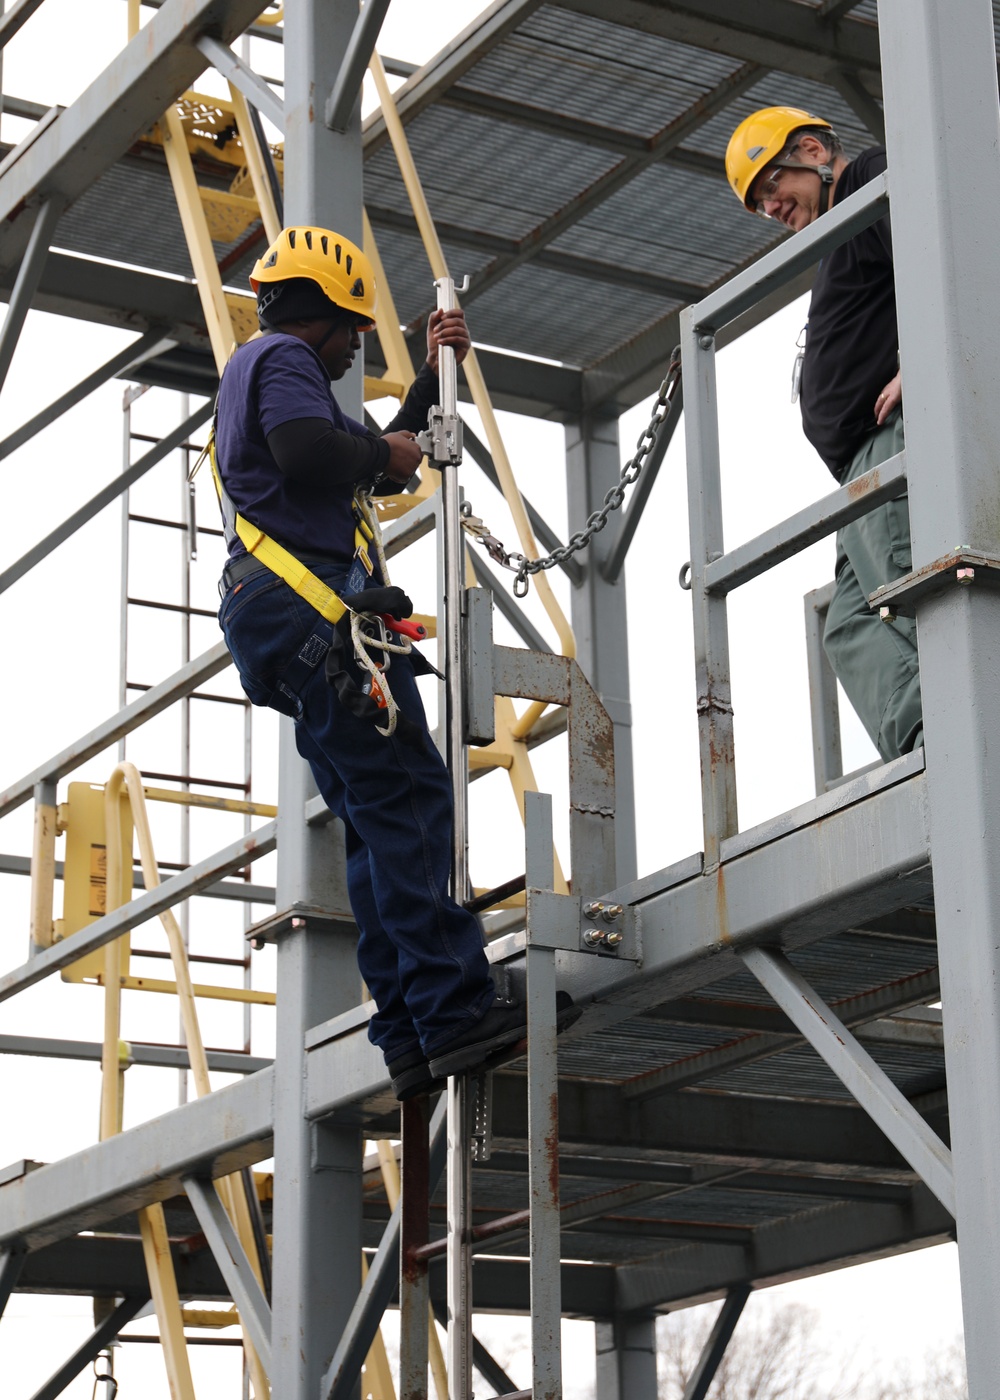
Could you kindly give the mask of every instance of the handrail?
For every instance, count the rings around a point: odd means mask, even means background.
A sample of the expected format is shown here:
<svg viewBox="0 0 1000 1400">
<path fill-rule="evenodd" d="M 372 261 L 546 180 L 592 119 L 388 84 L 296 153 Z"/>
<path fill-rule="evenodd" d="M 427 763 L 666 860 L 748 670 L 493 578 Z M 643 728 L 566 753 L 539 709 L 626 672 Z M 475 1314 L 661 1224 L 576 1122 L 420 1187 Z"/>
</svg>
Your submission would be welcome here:
<svg viewBox="0 0 1000 1400">
<path fill-rule="evenodd" d="M 808 269 L 826 254 L 881 218 L 889 211 L 888 173 L 883 173 L 848 196 L 826 215 L 775 248 L 692 307 L 695 328 L 700 332 L 715 332 Z"/>
</svg>

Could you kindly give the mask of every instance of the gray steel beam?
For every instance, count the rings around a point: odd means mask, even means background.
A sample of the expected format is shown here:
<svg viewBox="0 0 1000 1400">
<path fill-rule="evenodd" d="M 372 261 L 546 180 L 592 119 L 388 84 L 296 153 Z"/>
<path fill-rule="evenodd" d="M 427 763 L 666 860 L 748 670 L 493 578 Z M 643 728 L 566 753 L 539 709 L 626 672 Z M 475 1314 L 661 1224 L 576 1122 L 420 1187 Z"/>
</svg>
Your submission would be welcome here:
<svg viewBox="0 0 1000 1400">
<path fill-rule="evenodd" d="M 394 95 L 396 107 L 405 124 L 442 97 L 476 63 L 540 7 L 542 0 L 499 0 L 402 85 Z M 389 138 L 381 111 L 377 110 L 364 122 L 363 145 L 367 157 L 379 149 Z"/>
<path fill-rule="evenodd" d="M 1000 437 L 1000 401 L 994 389 L 1000 357 L 1000 276 L 979 235 L 1000 217 L 1000 120 L 992 10 L 986 0 L 955 0 L 944 10 L 927 0 L 882 0 L 878 9 L 882 33 L 888 159 L 893 172 L 892 225 L 902 374 L 906 388 L 905 420 L 914 570 L 925 567 L 961 545 L 1000 556 L 1000 492 L 993 445 Z M 1000 1368 L 1000 1255 L 994 1246 L 995 1205 L 1000 1193 L 1000 954 L 1000 871 L 993 848 L 1000 825 L 1000 771 L 995 746 L 1000 710 L 994 659 L 1000 645 L 1000 599 L 977 581 L 971 589 L 950 585 L 916 604 L 928 791 L 960 1247 L 959 1254 L 970 1396 L 989 1396 Z M 917 178 L 935 191 L 933 217 L 911 186 Z M 962 218 L 961 207 L 975 199 L 976 220 Z M 933 391 L 936 406 L 920 401 Z"/>
<path fill-rule="evenodd" d="M 355 104 L 359 101 L 362 83 L 389 5 L 389 0 L 368 0 L 357 19 L 325 107 L 324 116 L 327 127 L 336 132 L 345 132 Z"/>
<path fill-rule="evenodd" d="M 8 10 L 0 16 L 0 50 L 4 47 L 19 31 L 27 21 L 41 6 L 43 0 L 17 0 L 12 8 Z"/>
<path fill-rule="evenodd" d="M 32 1395 L 31 1400 L 56 1400 L 71 1382 L 112 1343 L 116 1340 L 122 1328 L 138 1314 L 148 1301 L 148 1293 L 125 1297 L 105 1320 L 95 1328 L 91 1335 L 53 1375 L 45 1384 Z"/>
<path fill-rule="evenodd" d="M 736 1287 L 728 1292 L 711 1331 L 705 1343 L 694 1372 L 685 1388 L 683 1400 L 705 1400 L 751 1291 L 746 1285 Z"/>
<path fill-rule="evenodd" d="M 276 823 L 271 822 L 230 844 L 120 908 L 34 955 L 29 962 L 0 977 L 0 1001 L 6 1000 L 90 953 L 94 952 L 129 930 L 155 917 L 181 900 L 197 893 L 220 878 L 273 851 L 277 843 Z"/>
<path fill-rule="evenodd" d="M 209 35 L 204 35 L 198 40 L 197 47 L 211 65 L 281 131 L 284 126 L 284 107 L 283 100 L 266 81 L 262 78 L 229 47 Z"/>
<path fill-rule="evenodd" d="M 105 508 L 173 451 L 187 441 L 192 433 L 212 416 L 214 402 L 208 401 L 128 468 L 120 474 L 40 541 L 0 574 L 0 594 L 7 590 Z"/>
<path fill-rule="evenodd" d="M 317 790 L 307 763 L 297 753 L 292 722 L 284 717 L 280 725 L 277 914 L 289 914 L 277 937 L 277 1001 L 273 1251 L 272 1392 L 286 1400 L 317 1400 L 335 1343 L 345 1329 L 360 1287 L 362 1142 L 356 1124 L 314 1123 L 305 1118 L 305 1037 L 312 1027 L 360 1002 L 361 984 L 356 958 L 356 934 L 347 893 L 342 828 L 339 823 L 307 824 L 304 807 Z M 299 0 L 287 10 L 284 25 L 285 85 L 285 217 L 289 225 L 310 223 L 337 229 L 362 244 L 362 167 L 359 109 L 353 112 L 345 133 L 330 132 L 316 111 L 351 39 L 358 16 L 357 0 Z M 337 402 L 358 421 L 363 417 L 363 366 L 359 362 L 337 386 Z M 347 1400 L 359 1394 L 356 1381 L 344 1393 Z"/>
<path fill-rule="evenodd" d="M 655 1318 L 650 1315 L 620 1315 L 608 1322 L 597 1322 L 595 1329 L 596 1371 L 596 1400 L 657 1400 L 657 1356 Z"/>
<path fill-rule="evenodd" d="M 878 33 L 874 26 L 848 23 L 837 26 L 817 23 L 814 6 L 803 6 L 795 0 L 760 0 L 749 9 L 743 0 L 620 0 L 614 11 L 615 22 L 629 28 L 733 56 L 819 82 L 828 82 L 832 72 L 845 65 L 880 74 Z M 607 0 L 555 0 L 563 9 L 607 19 Z"/>
<path fill-rule="evenodd" d="M 764 948 L 749 948 L 742 953 L 743 960 L 780 1007 L 798 1026 L 804 1036 L 913 1167 L 949 1212 L 955 1214 L 954 1180 L 951 1151 L 928 1126 L 895 1085 L 788 960 Z"/>
<path fill-rule="evenodd" d="M 183 1178 L 192 1174 L 222 1176 L 263 1160 L 272 1153 L 274 1072 L 268 1069 L 56 1162 L 24 1174 L 0 1186 L 0 1241 L 22 1241 L 33 1251 L 156 1202 L 183 1194 Z"/>
<path fill-rule="evenodd" d="M 212 1180 L 204 1180 L 197 1176 L 188 1176 L 183 1183 L 189 1200 L 239 1313 L 242 1324 L 267 1374 L 271 1373 L 271 1310 L 232 1223 L 223 1206 Z"/>
<path fill-rule="evenodd" d="M 26 1248 L 20 1240 L 12 1240 L 0 1252 L 0 1319 L 11 1295 L 15 1288 L 23 1268 Z"/>
<path fill-rule="evenodd" d="M 138 139 L 207 66 L 196 42 L 209 30 L 220 43 L 229 44 L 255 19 L 258 0 L 170 0 L 82 94 L 16 158 L 9 157 L 0 182 L 0 262 L 9 267 L 21 256 L 29 233 L 18 211 L 33 198 L 59 197 L 67 205 L 82 193 Z"/>
<path fill-rule="evenodd" d="M 142 335 L 31 419 L 0 442 L 0 460 L 16 450 L 103 384 L 116 375 L 128 372 L 149 358 L 172 346 L 174 342 L 163 335 L 161 329 L 154 329 Z"/>
<path fill-rule="evenodd" d="M 628 184 L 640 173 L 659 160 L 750 88 L 763 76 L 763 70 L 754 63 L 744 63 L 696 101 L 681 115 L 648 140 L 645 152 L 628 154 L 616 165 L 593 181 L 582 193 L 538 223 L 520 243 L 516 252 L 502 257 L 472 278 L 471 286 L 462 299 L 465 305 L 484 294 L 525 263 L 535 258 L 538 252 Z"/>
<path fill-rule="evenodd" d="M 643 974 L 635 976 L 628 966 L 575 958 L 562 969 L 566 988 L 591 1002 L 584 1025 L 591 1031 L 716 982 L 740 969 L 738 950 L 770 936 L 793 948 L 853 927 L 926 897 L 931 888 L 922 757 L 911 756 L 855 780 L 793 812 L 723 843 L 721 871 L 712 878 L 690 873 L 686 862 L 678 879 L 646 877 L 632 894 L 627 885 L 609 893 L 585 882 L 577 895 L 636 905 L 635 916 L 643 947 Z M 311 1053 L 308 1074 L 308 1114 L 317 1118 L 382 1088 L 386 1080 L 380 1062 L 361 1031 L 346 1038 L 339 1056 L 327 1058 L 319 1046 Z M 509 660 L 530 655 L 497 648 Z M 573 943 L 577 947 L 577 914 L 572 912 Z"/>
<path fill-rule="evenodd" d="M 848 1104 L 740 1097 L 738 1116 L 734 1115 L 732 1101 L 725 1096 L 690 1090 L 643 1103 L 625 1100 L 615 1084 L 584 1083 L 563 1079 L 560 1086 L 560 1149 L 563 1160 L 574 1155 L 620 1157 L 623 1141 L 643 1160 L 661 1159 L 677 1165 L 701 1165 L 819 1176 L 829 1179 L 867 1180 L 888 1184 L 913 1183 L 913 1170 L 861 1109 Z M 516 1097 L 524 1089 L 515 1078 L 497 1074 L 494 1086 L 494 1143 L 498 1151 L 522 1152 L 527 1139 L 526 1108 Z"/>
<path fill-rule="evenodd" d="M 32 798 L 37 783 L 57 781 L 106 748 L 193 691 L 231 664 L 232 659 L 224 642 L 220 642 L 115 714 L 70 746 L 0 793 L 0 818 Z"/>
<path fill-rule="evenodd" d="M 751 540 L 708 563 L 705 569 L 705 585 L 710 593 L 725 594 L 753 579 L 885 502 L 906 494 L 906 465 L 904 451 L 843 487 L 824 497 Z"/>
<path fill-rule="evenodd" d="M 843 776 L 843 768 L 837 680 L 823 646 L 826 618 L 834 587 L 832 582 L 806 594 L 804 600 L 807 665 L 809 689 L 815 787 L 817 795 L 824 793 Z"/>
<path fill-rule="evenodd" d="M 882 108 L 863 83 L 859 74 L 852 70 L 846 70 L 831 76 L 831 83 L 878 143 L 885 144 L 885 126 L 884 113 Z"/>
<path fill-rule="evenodd" d="M 399 1202 L 385 1228 L 376 1255 L 370 1263 L 366 1280 L 360 1290 L 321 1384 L 320 1400 L 339 1400 L 351 1394 L 384 1312 L 389 1305 L 398 1286 L 399 1256 L 403 1202 Z M 436 1105 L 429 1129 L 428 1184 L 429 1193 L 436 1188 L 445 1166 L 446 1134 L 446 1100 L 442 1096 Z"/>
<path fill-rule="evenodd" d="M 635 912 L 643 947 L 643 975 L 607 989 L 603 999 L 613 1004 L 619 998 L 633 1011 L 708 985 L 738 970 L 737 950 L 768 938 L 780 941 L 786 949 L 865 923 L 867 919 L 925 898 L 931 887 L 924 777 L 905 759 L 843 786 L 772 823 L 723 842 L 720 874 L 692 879 L 643 900 Z"/>
<path fill-rule="evenodd" d="M 63 202 L 60 196 L 49 196 L 37 208 L 22 260 L 19 265 L 10 298 L 7 313 L 0 330 L 0 391 L 4 385 L 22 328 L 39 284 L 54 232 L 63 208 Z"/>
<path fill-rule="evenodd" d="M 693 1303 L 725 1296 L 732 1288 L 752 1282 L 758 1286 L 806 1277 L 835 1265 L 853 1264 L 948 1241 L 954 1237 L 954 1225 L 947 1213 L 923 1186 L 916 1186 L 906 1201 L 895 1203 L 858 1203 L 826 1206 L 772 1222 L 755 1230 L 750 1245 L 681 1244 L 643 1260 L 621 1266 L 616 1272 L 619 1307 L 635 1310 Z"/>
<path fill-rule="evenodd" d="M 195 285 L 133 268 L 119 267 L 52 251 L 49 256 L 34 304 L 38 309 L 135 331 L 159 325 L 180 347 L 143 364 L 141 380 L 204 395 L 213 395 L 218 383 Z M 579 409 L 582 399 L 582 374 L 571 366 L 546 364 L 491 350 L 478 352 L 497 408 L 556 420 Z M 11 274 L 0 271 L 0 299 L 11 285 Z M 374 350 L 371 369 L 384 369 Z"/>
<path fill-rule="evenodd" d="M 100 1062 L 102 1054 L 102 1043 L 18 1035 L 0 1035 L 0 1054 Z M 155 1067 L 190 1068 L 189 1057 L 186 1048 L 129 1042 L 129 1063 Z M 210 1072 L 233 1074 L 251 1074 L 271 1066 L 271 1060 L 238 1052 L 216 1051 L 209 1050 L 206 1055 Z"/>
<path fill-rule="evenodd" d="M 685 1055 L 673 1062 L 635 1076 L 625 1082 L 621 1090 L 628 1097 L 642 1098 L 669 1090 L 675 1090 L 738 1067 L 753 1063 L 802 1044 L 804 1039 L 793 1032 L 782 1031 L 752 1032 L 726 1044 Z M 919 1005 L 940 995 L 937 967 L 893 983 L 890 988 L 848 999 L 836 1007 L 841 1019 L 847 1026 L 862 1025 L 885 1008 L 885 1004 L 902 1006 Z M 895 1036 L 886 1031 L 870 1034 L 860 1029 L 856 1038 L 908 1044 L 905 1034 L 898 1028 Z M 935 1037 L 921 1036 L 918 1044 L 941 1046 L 940 1028 L 934 1026 Z"/>
<path fill-rule="evenodd" d="M 233 881 L 222 881 L 201 891 L 201 896 L 248 903 L 274 904 L 275 895 L 274 886 L 265 886 L 237 880 Z M 31 875 L 31 857 L 0 853 L 0 874 Z M 133 869 L 132 884 L 134 889 L 145 890 L 145 881 L 140 869 Z M 64 879 L 64 862 L 55 861 L 55 879 Z M 161 870 L 161 879 L 170 877 L 173 871 Z"/>
<path fill-rule="evenodd" d="M 610 527 L 594 535 L 588 547 L 579 556 L 584 578 L 571 596 L 571 620 L 576 641 L 576 658 L 613 722 L 616 790 L 615 850 L 619 884 L 631 879 L 636 875 L 635 801 L 629 671 L 626 587 L 623 577 L 609 583 L 602 572 L 622 523 L 612 515 Z M 620 480 L 621 460 L 617 418 L 588 414 L 566 427 L 566 474 L 568 520 L 571 534 L 583 528 L 592 513 L 600 509 L 607 493 Z M 574 881 L 580 881 L 582 871 L 574 870 Z"/>
<path fill-rule="evenodd" d="M 626 557 L 642 518 L 667 451 L 680 420 L 683 407 L 683 385 L 679 382 L 674 394 L 672 409 L 660 426 L 652 449 L 639 478 L 630 492 L 627 506 L 623 511 L 608 554 L 602 565 L 601 574 L 610 585 L 617 583 L 624 569 Z"/>
<path fill-rule="evenodd" d="M 671 278 L 654 271 L 631 267 L 621 262 L 603 261 L 578 253 L 542 248 L 531 258 L 535 266 L 589 280 L 599 284 L 629 286 L 663 298 L 687 302 L 697 300 L 705 294 L 706 286 Z M 501 258 L 517 255 L 521 245 L 517 239 L 436 220 L 439 237 L 447 245 L 485 251 Z M 368 212 L 376 231 L 385 228 L 401 231 L 419 237 L 417 221 L 412 215 L 385 207 L 368 205 Z M 411 338 L 416 339 L 423 328 L 422 318 L 410 331 Z M 638 148 L 645 151 L 645 142 Z"/>
</svg>

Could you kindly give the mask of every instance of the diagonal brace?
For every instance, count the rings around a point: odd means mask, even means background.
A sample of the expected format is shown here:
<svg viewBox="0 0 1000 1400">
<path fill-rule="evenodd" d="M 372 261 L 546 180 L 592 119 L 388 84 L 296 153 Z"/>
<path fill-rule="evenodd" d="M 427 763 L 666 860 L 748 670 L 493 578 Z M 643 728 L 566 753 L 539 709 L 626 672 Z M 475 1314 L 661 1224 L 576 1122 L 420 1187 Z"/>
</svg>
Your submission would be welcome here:
<svg viewBox="0 0 1000 1400">
<path fill-rule="evenodd" d="M 176 342 L 166 336 L 161 329 L 153 329 L 141 336 L 0 442 L 0 459 L 5 458 L 110 379 L 174 346 Z"/>
<path fill-rule="evenodd" d="M 0 1316 L 1 1318 L 11 1294 L 15 1288 L 23 1268 L 27 1251 L 20 1242 L 14 1242 L 5 1247 L 0 1253 Z"/>
<path fill-rule="evenodd" d="M 780 953 L 755 947 L 740 954 L 745 963 L 777 1003 L 944 1206 L 954 1217 L 956 1210 L 951 1153 L 908 1100 L 801 975 Z"/>
<path fill-rule="evenodd" d="M 4 592 L 33 568 L 172 452 L 186 442 L 189 436 L 212 416 L 214 405 L 209 399 L 187 419 L 103 488 L 99 492 L 0 574 L 0 593 Z M 0 375 L 5 372 L 2 348 L 0 348 Z M 0 344 L 7 326 L 6 320 L 0 335 Z"/>
<path fill-rule="evenodd" d="M 345 1400 L 355 1392 L 356 1383 L 382 1317 L 396 1289 L 398 1281 L 402 1200 L 393 1211 L 338 1345 L 320 1386 L 320 1400 Z M 431 1122 L 428 1185 L 429 1191 L 433 1193 L 445 1165 L 447 1095 L 442 1095 L 435 1109 Z"/>
<path fill-rule="evenodd" d="M 332 90 L 325 107 L 325 125 L 336 133 L 345 131 L 359 94 L 362 82 L 389 6 L 389 0 L 366 0 L 356 22 Z"/>
<path fill-rule="evenodd" d="M 704 1400 L 712 1384 L 743 1309 L 751 1291 L 750 1286 L 742 1285 L 731 1290 L 727 1295 L 684 1392 L 683 1400 Z"/>
<path fill-rule="evenodd" d="M 267 82 L 226 45 L 206 34 L 199 39 L 197 46 L 205 58 L 280 130 L 284 130 L 285 117 L 283 100 Z"/>
<path fill-rule="evenodd" d="M 33 298 L 39 284 L 55 230 L 64 207 L 64 201 L 61 196 L 51 195 L 41 205 L 36 214 L 23 259 L 18 270 L 9 301 L 7 313 L 0 330 L 0 389 L 5 382 L 17 343 Z"/>
<path fill-rule="evenodd" d="M 125 1298 L 39 1390 L 34 1393 L 30 1400 L 56 1400 L 76 1376 L 116 1339 L 124 1326 L 135 1318 L 149 1300 L 148 1295 L 141 1294 Z"/>
<path fill-rule="evenodd" d="M 218 1195 L 213 1181 L 191 1176 L 184 1179 L 185 1190 L 248 1335 L 266 1373 L 271 1374 L 271 1310 L 239 1239 Z"/>
</svg>

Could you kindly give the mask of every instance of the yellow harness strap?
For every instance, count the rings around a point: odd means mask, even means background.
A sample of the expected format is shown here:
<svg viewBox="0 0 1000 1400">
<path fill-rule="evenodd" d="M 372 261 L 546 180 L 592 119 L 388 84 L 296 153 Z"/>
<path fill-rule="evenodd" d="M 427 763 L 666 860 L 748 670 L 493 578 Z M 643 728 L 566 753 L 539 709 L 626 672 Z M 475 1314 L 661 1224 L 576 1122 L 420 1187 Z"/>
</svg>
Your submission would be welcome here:
<svg viewBox="0 0 1000 1400">
<path fill-rule="evenodd" d="M 277 575 L 331 624 L 336 624 L 348 610 L 339 595 L 275 540 L 236 512 L 223 486 L 216 461 L 214 431 L 209 436 L 207 452 L 216 489 L 226 517 L 249 554 Z M 355 532 L 355 544 L 367 561 L 367 536 L 358 525 Z"/>
</svg>

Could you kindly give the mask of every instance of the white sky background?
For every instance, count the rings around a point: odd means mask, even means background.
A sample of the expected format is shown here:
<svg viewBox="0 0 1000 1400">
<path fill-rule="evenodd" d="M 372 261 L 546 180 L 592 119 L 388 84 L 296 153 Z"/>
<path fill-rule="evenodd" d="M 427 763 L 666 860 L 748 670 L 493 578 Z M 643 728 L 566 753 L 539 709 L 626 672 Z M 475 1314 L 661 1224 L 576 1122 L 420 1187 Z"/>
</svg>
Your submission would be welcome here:
<svg viewBox="0 0 1000 1400">
<path fill-rule="evenodd" d="M 0 599 L 8 678 L 2 697 L 4 785 L 86 732 L 118 707 L 120 511 L 116 503 Z M 701 848 L 690 600 L 676 585 L 677 570 L 688 556 L 683 426 L 673 442 L 629 557 L 630 643 L 640 874 L 663 867 Z M 752 825 L 813 796 L 802 597 L 832 577 L 833 543 L 826 540 L 731 597 L 730 616 L 742 828 Z M 798 303 L 719 356 L 726 546 L 736 545 L 832 489 L 832 481 L 803 438 L 788 391 L 795 340 L 806 314 Z M 960 1327 L 956 1253 L 948 1246 L 769 1290 L 750 1301 L 755 1309 L 789 1297 L 819 1309 L 831 1381 L 850 1367 L 891 1366 L 951 1340 Z M 4 463 L 6 529 L 0 539 L 0 569 L 7 566 L 120 470 L 122 382 L 114 380 Z M 49 0 L 4 51 L 4 92 L 47 104 L 72 102 L 125 41 L 123 0 Z M 95 1139 L 100 1072 L 90 1063 L 5 1060 L 0 1165 L 24 1157 L 47 1161 L 80 1149 Z M 31 312 L 0 403 L 0 437 L 33 415 L 132 339 L 123 332 Z M 14 1297 L 0 1326 L 0 1368 L 5 1396 L 28 1395 L 89 1330 L 89 1300 Z M 562 428 L 505 414 L 501 423 L 520 484 L 561 536 L 566 534 Z M 0 1006 L 0 1032 L 100 1039 L 100 993 L 53 980 Z M 522 871 L 521 830 L 503 773 L 472 787 L 472 874 L 477 885 L 491 885 Z M 393 0 L 379 45 L 383 54 L 422 63 L 484 8 L 475 0 Z M 137 596 L 177 599 L 180 547 L 174 533 L 135 529 L 130 589 Z M 180 665 L 178 624 L 170 614 L 145 614 L 130 659 L 130 680 L 153 684 Z M 192 772 L 240 779 L 240 735 L 197 714 Z M 234 955 L 242 942 L 239 912 L 216 901 L 198 901 L 191 916 L 196 949 Z M 168 1393 L 157 1349 L 133 1346 L 118 1355 L 121 1400 L 157 1400 Z M 139 1040 L 177 1040 L 174 999 L 127 993 L 122 1034 Z M 126 1125 L 142 1120 L 176 1103 L 177 1075 L 132 1067 L 126 1078 Z M 27 953 L 28 880 L 0 875 L 4 967 L 15 967 Z M 175 455 L 133 492 L 132 511 L 178 517 L 181 467 Z M 237 1350 L 192 1349 L 199 1395 L 237 1396 Z M 129 754 L 146 770 L 178 771 L 176 720 L 160 720 L 130 744 Z M 592 1327 L 572 1323 L 566 1327 L 567 1400 L 592 1394 Z M 532 754 L 540 788 L 556 793 L 557 838 L 566 859 L 565 744 L 557 742 Z M 256 711 L 254 793 L 263 802 L 276 798 L 275 719 Z M 426 540 L 394 566 L 421 611 L 433 611 L 433 546 Z M 470 462 L 464 482 L 473 507 L 512 548 L 516 538 L 502 500 Z M 134 409 L 134 429 L 160 435 L 181 420 L 180 396 L 153 390 Z M 194 813 L 192 842 L 196 855 L 216 849 L 240 834 L 241 818 Z M 235 1047 L 242 1042 L 241 1017 L 230 1007 L 200 1003 L 207 1043 Z M 216 607 L 219 542 L 209 540 L 194 571 L 195 605 Z M 842 718 L 846 768 L 869 762 L 875 753 L 846 706 Z M 160 859 L 178 860 L 176 809 L 153 809 Z M 30 852 L 30 809 L 26 807 L 5 821 L 0 850 Z M 477 1330 L 501 1352 L 516 1344 L 520 1324 L 484 1318 Z M 623 456 L 629 455 L 649 412 L 648 402 L 627 414 L 620 425 Z M 255 40 L 251 61 L 266 75 L 281 75 L 281 47 Z M 272 1012 L 254 1012 L 253 1051 L 270 1054 Z M 212 485 L 204 474 L 199 483 L 199 521 L 217 524 Z M 219 638 L 214 620 L 195 620 L 193 656 Z M 115 760 L 109 752 L 74 776 L 103 782 Z M 265 952 L 255 962 L 255 985 L 273 985 L 273 965 Z M 32 124 L 4 117 L 3 139 L 18 140 Z M 72 1400 L 92 1394 L 89 1371 L 65 1392 Z M 232 671 L 211 682 L 215 693 L 238 693 Z M 568 586 L 555 570 L 549 576 L 568 612 Z M 273 859 L 255 865 L 255 880 L 273 880 Z M 529 1383 L 523 1356 L 510 1364 L 518 1384 Z M 139 946 L 158 946 L 149 924 L 133 940 Z M 527 611 L 547 630 L 534 590 Z M 129 1330 L 152 1332 L 156 1321 L 146 1318 Z M 164 977 L 164 963 L 139 969 Z M 206 76 L 199 88 L 224 91 Z M 498 639 L 513 639 L 499 618 Z"/>
</svg>

